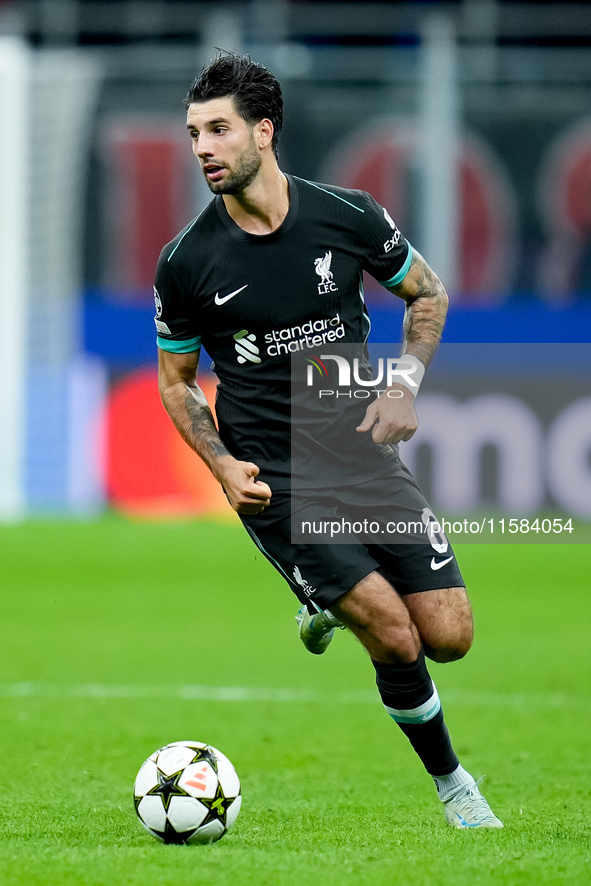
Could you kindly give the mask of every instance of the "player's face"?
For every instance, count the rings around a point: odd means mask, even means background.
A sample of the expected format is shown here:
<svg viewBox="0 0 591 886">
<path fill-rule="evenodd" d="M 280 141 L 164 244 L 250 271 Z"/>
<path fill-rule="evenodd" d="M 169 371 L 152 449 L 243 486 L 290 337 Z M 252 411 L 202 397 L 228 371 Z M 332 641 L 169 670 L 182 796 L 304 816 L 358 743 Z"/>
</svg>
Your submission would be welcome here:
<svg viewBox="0 0 591 886">
<path fill-rule="evenodd" d="M 187 114 L 187 126 L 193 142 L 193 152 L 198 160 L 210 190 L 216 194 L 236 194 L 246 189 L 256 177 L 260 169 L 262 160 L 253 135 L 253 130 L 236 111 L 232 97 L 225 97 L 190 105 Z"/>
</svg>

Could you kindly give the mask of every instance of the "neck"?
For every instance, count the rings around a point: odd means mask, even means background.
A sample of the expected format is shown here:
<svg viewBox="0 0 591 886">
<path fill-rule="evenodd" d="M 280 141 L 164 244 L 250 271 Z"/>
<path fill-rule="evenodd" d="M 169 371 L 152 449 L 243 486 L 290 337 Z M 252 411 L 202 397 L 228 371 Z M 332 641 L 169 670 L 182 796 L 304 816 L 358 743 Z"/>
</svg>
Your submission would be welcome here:
<svg viewBox="0 0 591 886">
<path fill-rule="evenodd" d="M 229 215 L 236 224 L 248 233 L 263 235 L 277 230 L 283 222 L 289 209 L 289 189 L 287 179 L 275 162 L 267 168 L 263 165 L 255 180 L 243 191 L 234 195 L 223 195 L 222 198 Z"/>
</svg>

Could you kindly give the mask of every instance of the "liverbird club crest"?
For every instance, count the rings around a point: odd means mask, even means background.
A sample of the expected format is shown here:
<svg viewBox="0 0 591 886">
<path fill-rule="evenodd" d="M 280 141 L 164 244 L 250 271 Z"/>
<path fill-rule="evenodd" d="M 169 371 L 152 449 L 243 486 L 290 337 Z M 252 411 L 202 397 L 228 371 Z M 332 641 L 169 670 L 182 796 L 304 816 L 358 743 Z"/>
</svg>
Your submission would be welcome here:
<svg viewBox="0 0 591 886">
<path fill-rule="evenodd" d="M 338 287 L 333 283 L 333 274 L 331 270 L 332 255 L 332 251 L 327 251 L 323 257 L 314 259 L 315 272 L 320 276 L 321 281 L 318 285 L 318 292 L 320 295 L 332 292 L 337 291 Z"/>
</svg>

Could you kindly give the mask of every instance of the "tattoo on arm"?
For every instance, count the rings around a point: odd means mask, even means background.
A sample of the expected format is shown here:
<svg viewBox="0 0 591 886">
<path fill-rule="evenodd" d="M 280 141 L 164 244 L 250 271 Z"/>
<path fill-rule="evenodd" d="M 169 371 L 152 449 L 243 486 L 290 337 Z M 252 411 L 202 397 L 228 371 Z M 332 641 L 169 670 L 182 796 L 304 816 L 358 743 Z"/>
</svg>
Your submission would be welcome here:
<svg viewBox="0 0 591 886">
<path fill-rule="evenodd" d="M 212 454 L 216 459 L 230 454 L 220 438 L 210 409 L 202 392 L 198 387 L 185 384 L 187 395 L 185 399 L 185 406 L 190 422 L 191 439 L 184 438 L 209 464 Z"/>
<path fill-rule="evenodd" d="M 427 367 L 431 361 L 440 341 L 447 311 L 448 297 L 440 280 L 419 254 L 414 254 L 408 274 L 398 292 L 406 300 L 406 306 L 403 327 L 404 336 L 403 352 L 414 353 Z"/>
<path fill-rule="evenodd" d="M 221 441 L 219 442 L 214 442 L 210 443 L 211 450 L 218 459 L 224 456 L 230 455 L 229 451 Z"/>
</svg>

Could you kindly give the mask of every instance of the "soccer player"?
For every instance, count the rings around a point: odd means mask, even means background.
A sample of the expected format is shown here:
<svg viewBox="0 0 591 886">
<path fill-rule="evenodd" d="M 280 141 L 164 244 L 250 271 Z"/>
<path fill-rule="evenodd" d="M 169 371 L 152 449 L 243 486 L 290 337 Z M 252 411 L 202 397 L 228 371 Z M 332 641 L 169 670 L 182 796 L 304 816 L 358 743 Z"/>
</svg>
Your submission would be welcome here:
<svg viewBox="0 0 591 886">
<path fill-rule="evenodd" d="M 450 741 L 437 691 L 427 671 L 425 655 L 441 663 L 464 657 L 472 642 L 472 614 L 461 574 L 445 536 L 428 543 L 389 544 L 349 534 L 344 544 L 318 544 L 292 539 L 290 374 L 292 353 L 324 352 L 329 343 L 365 343 L 369 326 L 362 295 L 362 272 L 367 271 L 405 303 L 403 356 L 417 380 L 428 365 L 440 340 L 447 307 L 445 288 L 418 252 L 409 245 L 387 212 L 369 194 L 311 182 L 281 172 L 276 149 L 282 124 L 281 85 L 269 71 L 246 56 L 223 52 L 195 78 L 186 99 L 187 126 L 194 153 L 214 198 L 162 252 L 157 270 L 155 290 L 160 392 L 164 406 L 181 435 L 210 468 L 254 542 L 287 581 L 301 603 L 300 636 L 311 652 L 323 652 L 337 625 L 350 629 L 370 654 L 384 707 L 407 737 L 434 781 L 448 821 L 457 828 L 502 827 L 469 773 L 460 764 Z M 356 511 L 362 498 L 392 500 L 427 526 L 433 515 L 419 488 L 399 460 L 397 443 L 410 439 L 417 427 L 412 381 L 402 376 L 371 401 L 343 410 L 328 438 L 354 453 L 353 459 L 323 461 L 323 443 L 314 424 L 297 429 L 319 458 L 314 490 L 340 515 Z M 219 382 L 216 405 L 218 428 L 195 379 L 202 344 L 213 359 Z"/>
</svg>

